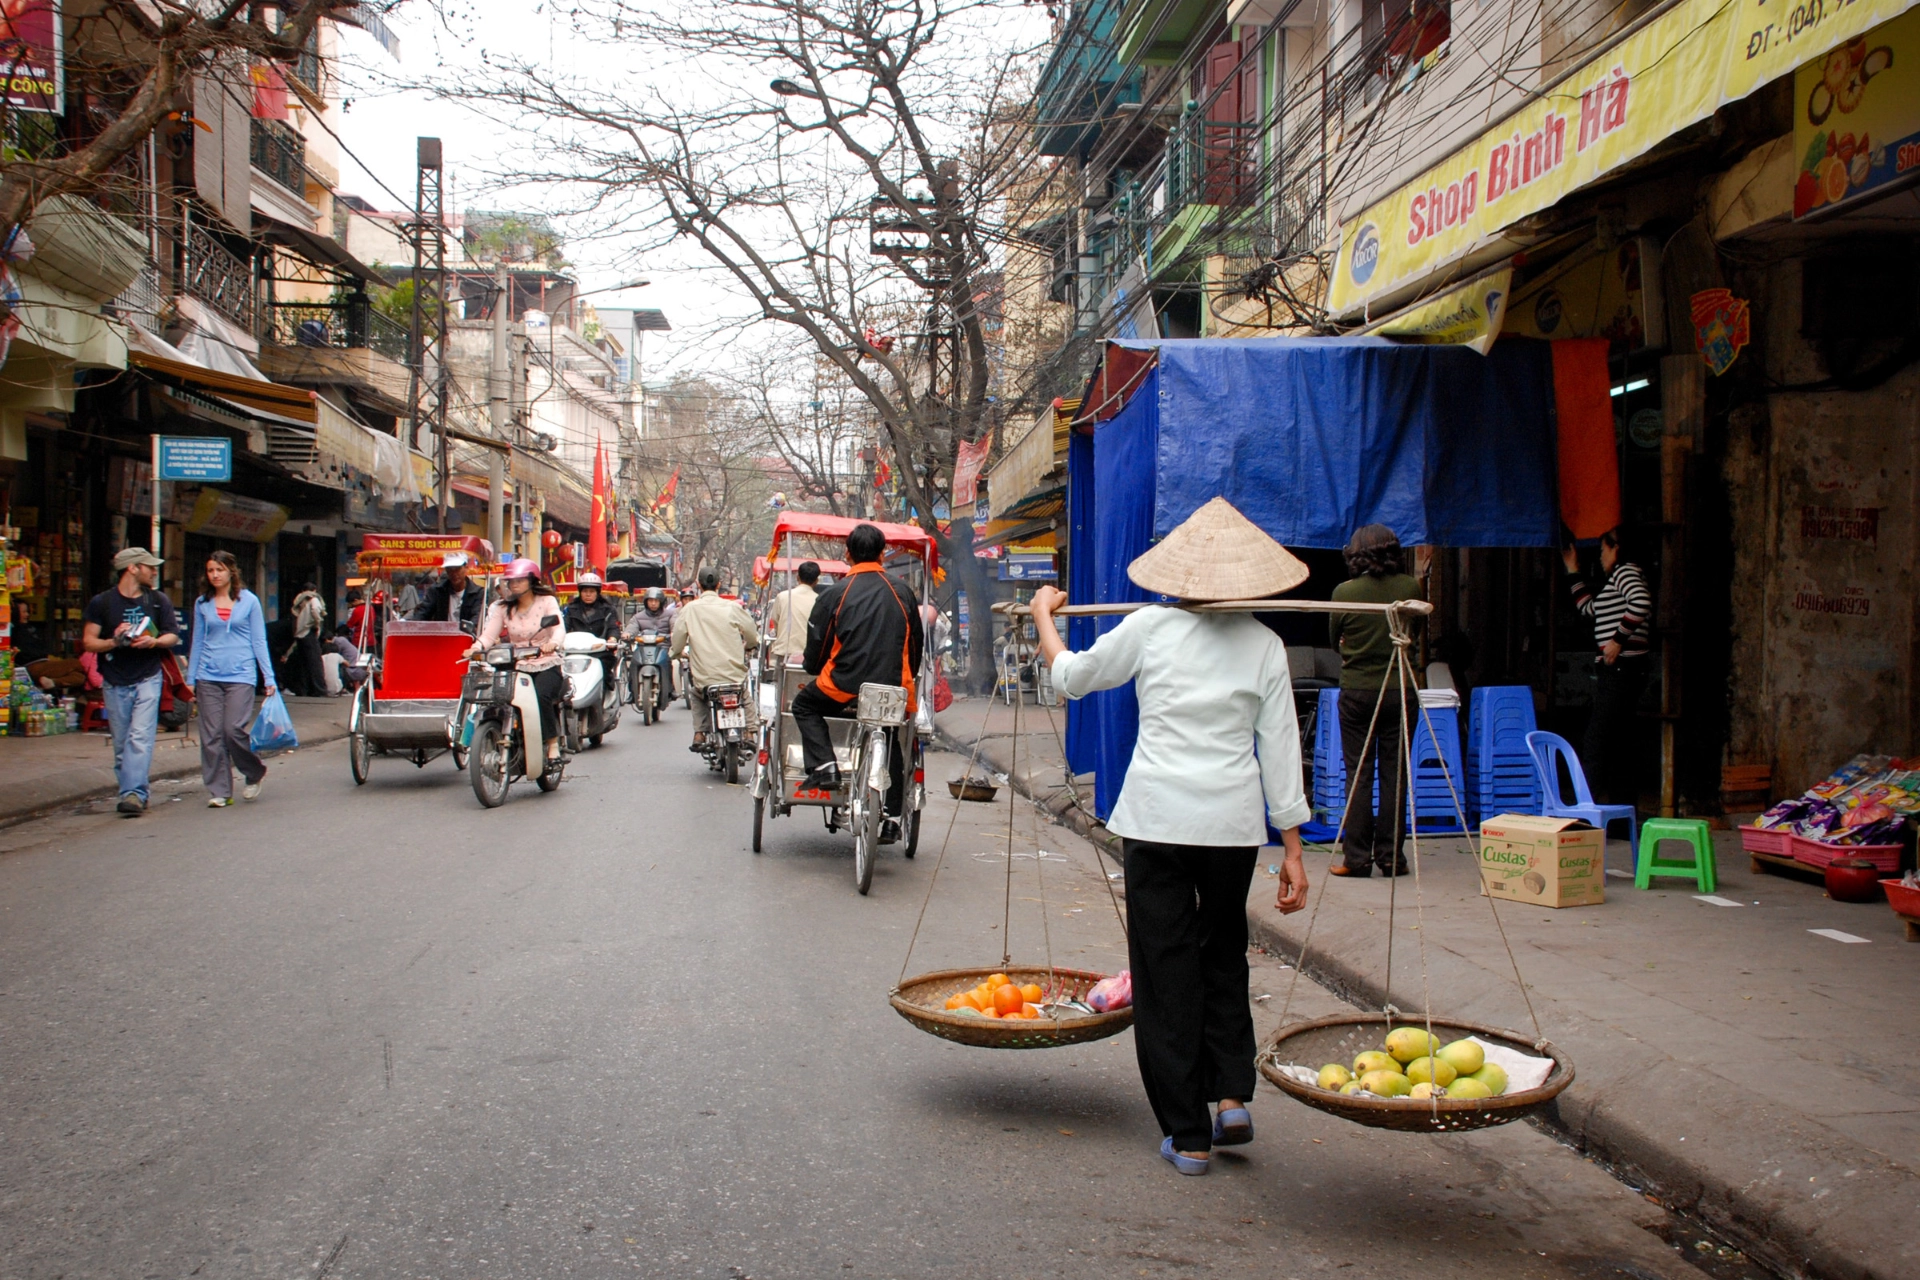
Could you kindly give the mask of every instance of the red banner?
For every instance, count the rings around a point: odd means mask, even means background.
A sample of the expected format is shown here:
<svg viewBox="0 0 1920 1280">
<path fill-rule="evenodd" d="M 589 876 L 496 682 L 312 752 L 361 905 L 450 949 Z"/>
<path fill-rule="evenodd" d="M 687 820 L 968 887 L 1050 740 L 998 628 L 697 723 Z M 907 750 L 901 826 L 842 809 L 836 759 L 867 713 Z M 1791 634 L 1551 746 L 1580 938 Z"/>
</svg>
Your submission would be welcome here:
<svg viewBox="0 0 1920 1280">
<path fill-rule="evenodd" d="M 975 442 L 963 442 L 958 446 L 953 476 L 951 503 L 956 512 L 963 507 L 970 507 L 976 502 L 979 476 L 991 450 L 991 436 Z"/>
<path fill-rule="evenodd" d="M 491 546 L 484 538 L 458 535 L 406 535 L 369 533 L 364 536 L 363 549 L 358 558 L 360 567 L 367 570 L 410 571 L 438 570 L 447 552 L 463 551 L 472 559 L 476 571 L 486 573 L 494 560 Z"/>
<path fill-rule="evenodd" d="M 62 114 L 64 90 L 59 0 L 0 0 L 0 66 L 5 72 L 5 103 L 14 110 Z"/>
<path fill-rule="evenodd" d="M 587 560 L 594 571 L 604 576 L 608 565 L 608 528 L 612 514 L 610 508 L 606 459 L 603 446 L 597 446 L 595 452 L 592 496 L 593 510 L 587 547 Z"/>
</svg>

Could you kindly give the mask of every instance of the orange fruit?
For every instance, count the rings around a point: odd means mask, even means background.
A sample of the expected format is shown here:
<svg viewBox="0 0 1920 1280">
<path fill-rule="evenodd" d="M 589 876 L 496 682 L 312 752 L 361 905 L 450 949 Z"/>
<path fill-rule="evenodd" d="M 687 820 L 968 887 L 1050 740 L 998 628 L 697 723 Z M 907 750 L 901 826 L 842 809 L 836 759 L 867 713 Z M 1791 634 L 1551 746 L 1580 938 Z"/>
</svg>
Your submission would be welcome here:
<svg viewBox="0 0 1920 1280">
<path fill-rule="evenodd" d="M 1041 1011 L 1034 1003 L 1029 1002 L 1024 1004 L 1021 1012 L 1023 1017 L 1032 1018 L 1038 1018 L 1042 1016 Z"/>
<path fill-rule="evenodd" d="M 990 1005 L 980 1011 L 983 1017 L 992 1019 L 996 1019 L 1000 1016 L 995 1009 Z"/>
<path fill-rule="evenodd" d="M 1001 986 L 1007 985 L 1010 981 L 1006 974 L 1002 973 L 995 973 L 987 979 L 985 985 L 991 989 L 995 989 Z"/>
<path fill-rule="evenodd" d="M 953 1010 L 961 1007 L 965 1000 L 965 996 L 962 992 L 961 994 L 956 994 L 948 998 L 943 1007 L 947 1010 Z"/>
<path fill-rule="evenodd" d="M 1009 984 L 999 987 L 994 993 L 994 1007 L 996 1012 L 1002 1015 L 1014 1014 L 1020 1010 L 1024 1002 L 1018 987 Z"/>
<path fill-rule="evenodd" d="M 1024 984 L 1020 989 L 1024 1001 L 1030 1004 L 1036 1004 L 1040 1002 L 1043 996 L 1043 990 L 1039 984 Z"/>
</svg>

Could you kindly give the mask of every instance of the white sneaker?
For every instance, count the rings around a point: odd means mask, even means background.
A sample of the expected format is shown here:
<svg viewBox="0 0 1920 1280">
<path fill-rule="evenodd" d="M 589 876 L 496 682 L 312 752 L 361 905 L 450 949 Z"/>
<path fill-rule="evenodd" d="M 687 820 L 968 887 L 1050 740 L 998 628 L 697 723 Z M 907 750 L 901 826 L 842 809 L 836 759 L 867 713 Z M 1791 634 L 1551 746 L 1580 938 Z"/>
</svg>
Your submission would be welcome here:
<svg viewBox="0 0 1920 1280">
<path fill-rule="evenodd" d="M 229 798 L 212 797 L 208 803 L 208 807 L 217 809 L 231 806 L 234 802 Z"/>
<path fill-rule="evenodd" d="M 264 780 L 264 773 L 260 780 L 247 783 L 243 786 L 242 793 L 243 797 L 249 801 L 257 799 L 260 793 Z"/>
</svg>

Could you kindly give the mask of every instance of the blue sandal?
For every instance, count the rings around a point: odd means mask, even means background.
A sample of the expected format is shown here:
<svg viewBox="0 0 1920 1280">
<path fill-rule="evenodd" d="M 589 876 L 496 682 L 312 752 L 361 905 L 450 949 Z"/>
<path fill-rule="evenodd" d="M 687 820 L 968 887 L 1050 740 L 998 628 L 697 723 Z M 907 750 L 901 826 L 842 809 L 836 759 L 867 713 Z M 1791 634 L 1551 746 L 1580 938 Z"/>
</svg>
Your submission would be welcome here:
<svg viewBox="0 0 1920 1280">
<path fill-rule="evenodd" d="M 1160 1149 L 1161 1156 L 1174 1166 L 1179 1173 L 1186 1176 L 1202 1176 L 1208 1173 L 1210 1163 L 1207 1158 L 1196 1158 L 1185 1155 L 1175 1150 L 1172 1138 L 1168 1137 L 1163 1139 Z"/>
<path fill-rule="evenodd" d="M 1221 1110 L 1215 1118 L 1212 1141 L 1215 1146 L 1246 1145 L 1254 1139 L 1253 1125 L 1248 1110 L 1243 1107 Z"/>
</svg>

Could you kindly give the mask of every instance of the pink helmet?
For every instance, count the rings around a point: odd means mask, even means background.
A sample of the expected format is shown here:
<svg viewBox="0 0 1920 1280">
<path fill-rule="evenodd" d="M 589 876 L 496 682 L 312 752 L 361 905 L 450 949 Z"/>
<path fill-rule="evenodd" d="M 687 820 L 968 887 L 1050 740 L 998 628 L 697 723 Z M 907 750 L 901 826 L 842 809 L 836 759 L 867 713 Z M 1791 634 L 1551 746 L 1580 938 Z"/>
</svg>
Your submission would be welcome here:
<svg viewBox="0 0 1920 1280">
<path fill-rule="evenodd" d="M 541 576 L 540 566 L 530 558 L 521 557 L 514 560 L 507 566 L 504 576 L 507 580 L 527 578 L 538 580 Z"/>
</svg>

